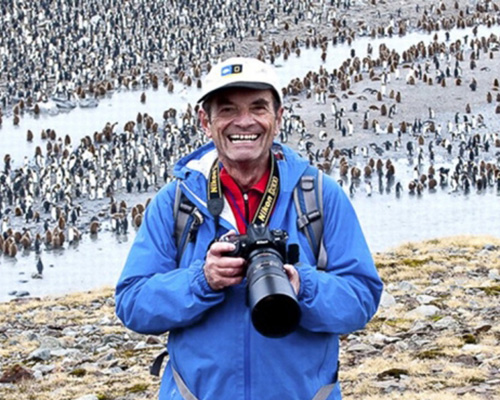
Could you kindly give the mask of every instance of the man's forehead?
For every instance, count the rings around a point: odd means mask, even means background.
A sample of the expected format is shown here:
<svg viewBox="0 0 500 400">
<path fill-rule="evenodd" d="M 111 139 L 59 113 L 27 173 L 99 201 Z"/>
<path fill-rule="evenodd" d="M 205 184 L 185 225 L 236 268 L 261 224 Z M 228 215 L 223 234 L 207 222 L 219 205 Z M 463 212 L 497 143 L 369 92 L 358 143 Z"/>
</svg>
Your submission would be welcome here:
<svg viewBox="0 0 500 400">
<path fill-rule="evenodd" d="M 238 88 L 227 88 L 214 93 L 213 97 L 214 103 L 219 104 L 231 103 L 236 102 L 245 102 L 250 103 L 266 101 L 267 102 L 271 102 L 273 98 L 273 92 L 269 89 L 260 89 Z"/>
</svg>

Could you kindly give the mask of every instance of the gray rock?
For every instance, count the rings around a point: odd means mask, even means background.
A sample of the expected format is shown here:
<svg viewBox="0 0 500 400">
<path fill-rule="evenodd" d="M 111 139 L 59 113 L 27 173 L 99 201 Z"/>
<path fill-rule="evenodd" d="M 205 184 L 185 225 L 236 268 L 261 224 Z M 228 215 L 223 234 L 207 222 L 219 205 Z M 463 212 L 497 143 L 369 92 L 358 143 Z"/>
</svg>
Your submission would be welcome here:
<svg viewBox="0 0 500 400">
<path fill-rule="evenodd" d="M 111 319 L 108 317 L 103 317 L 98 323 L 98 325 L 111 325 L 112 323 Z"/>
<path fill-rule="evenodd" d="M 49 336 L 43 336 L 39 338 L 40 346 L 41 349 L 48 349 L 50 350 L 59 349 L 63 347 L 62 343 L 57 339 L 53 337 Z"/>
<path fill-rule="evenodd" d="M 74 337 L 78 336 L 79 332 L 73 328 L 71 327 L 67 327 L 62 330 L 63 335 L 66 336 L 70 337 Z"/>
<path fill-rule="evenodd" d="M 119 367 L 115 367 L 117 366 L 110 368 L 108 371 L 110 375 L 116 374 L 120 374 L 123 373 L 123 369 Z"/>
<path fill-rule="evenodd" d="M 438 307 L 431 305 L 422 305 L 406 313 L 406 317 L 431 317 L 437 314 L 440 310 Z"/>
<path fill-rule="evenodd" d="M 81 352 L 79 350 L 75 349 L 55 349 L 50 351 L 52 356 L 63 357 L 70 356 L 73 358 L 78 357 L 76 356 L 81 356 Z"/>
<path fill-rule="evenodd" d="M 39 380 L 41 380 L 43 377 L 43 373 L 40 371 L 34 371 L 33 374 L 34 379 Z"/>
<path fill-rule="evenodd" d="M 363 343 L 356 343 L 347 347 L 346 351 L 351 352 L 359 352 L 368 353 L 377 352 L 376 348 L 370 345 Z"/>
<path fill-rule="evenodd" d="M 46 361 L 50 359 L 51 355 L 51 351 L 48 349 L 41 349 L 41 348 L 32 352 L 28 357 L 29 360 L 37 360 Z"/>
<path fill-rule="evenodd" d="M 416 286 L 411 283 L 412 282 L 406 281 L 401 281 L 397 286 L 399 290 L 403 291 L 407 291 L 407 292 L 416 290 Z"/>
<path fill-rule="evenodd" d="M 40 373 L 43 375 L 45 375 L 52 372 L 55 368 L 55 365 L 51 364 L 47 365 L 41 364 L 37 364 L 32 367 L 33 371 Z"/>
<path fill-rule="evenodd" d="M 143 341 L 142 341 L 138 343 L 137 344 L 134 348 L 134 350 L 142 350 L 147 348 L 148 347 L 146 343 Z"/>
<path fill-rule="evenodd" d="M 381 297 L 380 303 L 380 307 L 383 308 L 389 308 L 397 304 L 395 299 L 394 296 L 393 296 L 384 290 Z"/>
<path fill-rule="evenodd" d="M 497 250 L 497 246 L 496 246 L 492 244 L 487 244 L 483 247 L 483 251 L 495 251 Z"/>
<path fill-rule="evenodd" d="M 90 395 L 85 395 L 80 397 L 74 400 L 99 400 L 97 396 L 92 394 L 88 394 Z"/>
<path fill-rule="evenodd" d="M 427 295 L 420 295 L 416 297 L 416 298 L 419 303 L 423 305 L 426 305 L 437 299 L 436 297 Z"/>
<path fill-rule="evenodd" d="M 448 329 L 454 330 L 458 328 L 458 324 L 453 317 L 449 316 L 447 316 L 435 322 L 432 326 L 436 329 L 437 329 L 441 330 Z"/>
<path fill-rule="evenodd" d="M 489 270 L 488 279 L 498 281 L 500 281 L 500 274 L 498 270 L 499 269 L 494 269 L 490 271 Z"/>
</svg>

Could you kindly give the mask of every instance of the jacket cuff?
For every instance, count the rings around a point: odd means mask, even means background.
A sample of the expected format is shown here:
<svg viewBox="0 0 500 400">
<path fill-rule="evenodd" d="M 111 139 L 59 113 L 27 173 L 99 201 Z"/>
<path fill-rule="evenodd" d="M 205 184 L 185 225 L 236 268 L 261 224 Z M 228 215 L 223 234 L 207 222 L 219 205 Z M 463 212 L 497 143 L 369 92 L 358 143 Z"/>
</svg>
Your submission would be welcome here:
<svg viewBox="0 0 500 400">
<path fill-rule="evenodd" d="M 191 279 L 192 284 L 193 292 L 198 296 L 202 298 L 211 297 L 219 295 L 220 293 L 213 290 L 209 285 L 204 273 L 203 266 L 205 264 L 197 265 L 190 268 L 192 275 L 192 281 Z"/>
<path fill-rule="evenodd" d="M 303 301 L 314 297 L 315 287 L 316 287 L 315 270 L 311 266 L 301 263 L 296 265 L 297 266 L 297 270 L 299 274 L 300 280 L 300 287 L 299 292 L 297 297 L 299 301 Z"/>
</svg>

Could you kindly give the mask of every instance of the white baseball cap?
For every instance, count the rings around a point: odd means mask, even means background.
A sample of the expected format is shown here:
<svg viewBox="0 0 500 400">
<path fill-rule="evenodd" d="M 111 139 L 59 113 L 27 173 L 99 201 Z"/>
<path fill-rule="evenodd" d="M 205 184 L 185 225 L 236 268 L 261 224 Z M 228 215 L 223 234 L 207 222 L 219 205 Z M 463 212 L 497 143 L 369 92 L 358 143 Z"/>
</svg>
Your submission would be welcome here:
<svg viewBox="0 0 500 400">
<path fill-rule="evenodd" d="M 221 89 L 226 88 L 239 87 L 255 89 L 272 89 L 281 103 L 283 103 L 282 95 L 277 74 L 272 66 L 254 58 L 236 57 L 232 57 L 212 67 L 210 71 L 205 78 L 203 83 L 202 94 L 197 103 L 203 102 L 208 96 Z"/>
</svg>

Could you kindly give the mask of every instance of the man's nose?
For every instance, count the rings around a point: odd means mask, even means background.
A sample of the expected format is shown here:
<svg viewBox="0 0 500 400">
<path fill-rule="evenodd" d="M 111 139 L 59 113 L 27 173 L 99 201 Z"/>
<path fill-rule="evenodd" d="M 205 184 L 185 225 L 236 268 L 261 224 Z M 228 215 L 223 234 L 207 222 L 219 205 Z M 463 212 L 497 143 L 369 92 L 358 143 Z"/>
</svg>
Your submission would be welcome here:
<svg viewBox="0 0 500 400">
<path fill-rule="evenodd" d="M 242 126 L 247 126 L 251 125 L 255 123 L 255 119 L 253 115 L 249 109 L 243 109 L 238 112 L 238 113 L 234 121 L 235 124 Z"/>
</svg>

